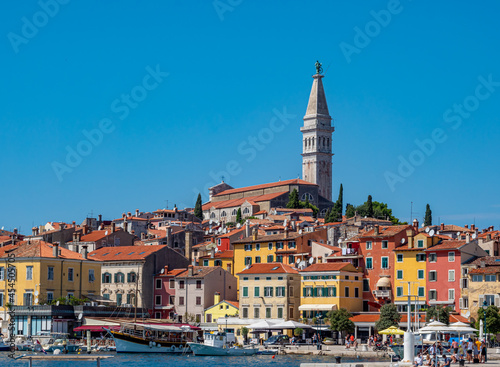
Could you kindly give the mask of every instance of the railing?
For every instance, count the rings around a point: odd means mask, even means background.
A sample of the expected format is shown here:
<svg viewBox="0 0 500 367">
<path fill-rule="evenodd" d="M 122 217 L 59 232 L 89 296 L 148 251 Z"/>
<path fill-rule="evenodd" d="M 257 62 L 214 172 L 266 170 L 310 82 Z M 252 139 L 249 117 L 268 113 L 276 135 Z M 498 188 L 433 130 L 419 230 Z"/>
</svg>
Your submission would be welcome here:
<svg viewBox="0 0 500 367">
<path fill-rule="evenodd" d="M 342 248 L 342 255 L 345 256 L 354 255 L 358 255 L 358 251 L 357 249 L 349 248 Z"/>
<path fill-rule="evenodd" d="M 391 290 L 374 290 L 373 293 L 377 298 L 390 298 L 391 296 Z"/>
</svg>

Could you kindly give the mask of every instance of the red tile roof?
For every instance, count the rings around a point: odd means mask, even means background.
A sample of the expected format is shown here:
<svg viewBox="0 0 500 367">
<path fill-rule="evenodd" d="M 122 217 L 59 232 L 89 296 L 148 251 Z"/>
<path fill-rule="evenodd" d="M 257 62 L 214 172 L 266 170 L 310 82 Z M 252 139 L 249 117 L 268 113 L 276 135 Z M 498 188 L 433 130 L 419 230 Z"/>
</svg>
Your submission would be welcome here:
<svg viewBox="0 0 500 367">
<path fill-rule="evenodd" d="M 394 236 L 407 229 L 412 227 L 409 225 L 395 225 L 393 226 L 379 226 L 379 234 L 375 236 L 375 228 L 363 232 L 358 235 L 359 238 L 373 237 L 380 238 L 390 237 Z"/>
<path fill-rule="evenodd" d="M 239 309 L 239 302 L 235 301 L 224 300 L 224 302 L 225 302 Z"/>
<path fill-rule="evenodd" d="M 476 259 L 470 264 L 477 265 L 481 265 L 481 263 L 484 263 L 486 265 L 500 265 L 500 256 L 487 256 Z"/>
<path fill-rule="evenodd" d="M 15 245 L 11 245 L 0 248 L 0 257 L 5 257 L 9 253 L 13 253 L 18 258 L 28 257 L 35 258 L 56 258 L 53 254 L 53 245 L 44 241 L 38 240 L 32 240 L 30 241 L 22 241 Z M 82 254 L 74 252 L 59 246 L 60 258 L 65 259 L 83 260 Z M 91 260 L 97 260 L 95 259 L 88 259 Z"/>
<path fill-rule="evenodd" d="M 340 271 L 347 267 L 352 267 L 353 265 L 349 263 L 345 262 L 329 262 L 327 263 L 319 263 L 313 264 L 304 269 L 300 271 L 302 273 L 307 272 Z"/>
<path fill-rule="evenodd" d="M 152 254 L 162 249 L 168 247 L 165 245 L 153 245 L 149 246 L 127 246 L 107 247 L 103 247 L 92 252 L 88 256 L 89 258 L 101 261 L 118 261 L 137 260 L 141 260 L 145 259 Z"/>
<path fill-rule="evenodd" d="M 458 249 L 466 244 L 466 240 L 444 240 L 439 243 L 438 244 L 427 249 L 424 251 L 436 251 L 443 250 Z"/>
<path fill-rule="evenodd" d="M 214 196 L 216 197 L 230 194 L 256 190 L 269 188 L 282 186 L 289 185 L 294 185 L 298 184 L 305 185 L 317 186 L 318 185 L 299 179 L 292 179 L 290 180 L 280 181 L 276 182 L 258 185 L 244 187 L 242 188 L 232 189 L 226 190 Z"/>
<path fill-rule="evenodd" d="M 81 242 L 94 242 L 100 240 L 117 232 L 122 231 L 121 227 L 114 232 L 103 230 L 99 230 L 93 231 L 90 233 L 82 236 L 81 238 Z"/>
<path fill-rule="evenodd" d="M 233 258 L 234 253 L 233 250 L 225 250 L 227 251 L 217 252 L 215 253 L 214 258 L 222 258 L 226 259 L 229 258 Z M 201 259 L 207 259 L 211 258 L 211 255 L 207 255 L 205 256 L 199 258 Z"/>
<path fill-rule="evenodd" d="M 495 274 L 500 273 L 500 262 L 499 265 L 497 266 L 489 266 L 482 268 L 471 269 L 469 270 L 469 274 Z"/>
<path fill-rule="evenodd" d="M 124 217 L 126 218 L 126 221 L 147 221 L 147 219 L 143 218 L 141 218 L 133 216 Z M 118 218 L 113 220 L 115 222 L 122 221 L 124 220 L 123 216 L 122 218 Z"/>
<path fill-rule="evenodd" d="M 298 271 L 290 266 L 282 263 L 258 263 L 250 266 L 250 268 L 244 270 L 237 274 L 278 274 L 285 273 L 298 274 Z"/>
<path fill-rule="evenodd" d="M 189 270 L 188 269 L 184 269 L 181 273 L 177 274 L 177 277 L 184 278 L 203 278 L 207 275 L 214 271 L 220 270 L 222 268 L 220 267 L 212 267 L 196 266 L 192 266 L 193 271 L 193 275 L 191 276 L 188 275 Z"/>
<path fill-rule="evenodd" d="M 214 201 L 204 204 L 202 207 L 203 210 L 209 210 L 212 208 L 218 209 L 235 207 L 240 206 L 246 201 L 253 205 L 257 202 L 267 201 L 288 193 L 288 191 L 282 191 L 282 192 L 253 196 L 227 200 L 218 201 Z"/>
<path fill-rule="evenodd" d="M 353 316 L 349 319 L 355 323 L 360 322 L 375 322 L 379 320 L 380 316 L 380 314 L 361 314 Z"/>
</svg>

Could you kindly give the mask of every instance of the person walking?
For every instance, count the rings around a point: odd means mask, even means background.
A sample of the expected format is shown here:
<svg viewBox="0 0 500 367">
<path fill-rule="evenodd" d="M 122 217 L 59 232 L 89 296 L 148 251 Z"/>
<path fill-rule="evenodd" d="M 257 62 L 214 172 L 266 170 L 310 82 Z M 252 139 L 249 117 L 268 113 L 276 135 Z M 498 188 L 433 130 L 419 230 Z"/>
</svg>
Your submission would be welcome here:
<svg viewBox="0 0 500 367">
<path fill-rule="evenodd" d="M 471 338 L 469 338 L 466 349 L 467 351 L 467 361 L 470 363 L 468 364 L 472 363 L 473 359 L 473 353 L 474 343 L 473 343 Z"/>
</svg>

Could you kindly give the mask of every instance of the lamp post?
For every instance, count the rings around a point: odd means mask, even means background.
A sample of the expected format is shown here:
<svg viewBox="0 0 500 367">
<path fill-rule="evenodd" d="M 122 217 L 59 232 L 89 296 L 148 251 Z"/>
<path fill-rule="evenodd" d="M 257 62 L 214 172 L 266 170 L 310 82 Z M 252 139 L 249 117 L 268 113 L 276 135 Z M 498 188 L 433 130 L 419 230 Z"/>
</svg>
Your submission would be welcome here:
<svg viewBox="0 0 500 367">
<path fill-rule="evenodd" d="M 486 331 L 487 333 L 486 318 L 486 311 L 488 307 L 486 300 L 484 301 L 483 302 L 482 308 L 483 310 L 483 319 L 484 317 L 483 324 L 484 341 L 485 345 L 484 348 L 486 348 L 486 344 L 487 336 Z M 487 354 L 485 354 L 484 362 L 488 361 L 487 360 Z"/>
<path fill-rule="evenodd" d="M 320 349 L 321 342 L 322 338 L 322 320 L 323 316 L 321 312 L 317 311 L 319 312 L 316 315 L 316 317 L 319 322 L 319 334 L 317 342 L 317 348 Z"/>
</svg>

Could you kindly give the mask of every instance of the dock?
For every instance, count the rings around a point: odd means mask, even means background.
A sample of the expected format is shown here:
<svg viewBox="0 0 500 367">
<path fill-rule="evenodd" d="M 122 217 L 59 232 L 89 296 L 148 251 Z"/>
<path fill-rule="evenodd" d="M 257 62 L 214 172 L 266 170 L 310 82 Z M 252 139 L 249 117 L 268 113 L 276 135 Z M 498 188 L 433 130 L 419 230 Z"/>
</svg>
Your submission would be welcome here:
<svg viewBox="0 0 500 367">
<path fill-rule="evenodd" d="M 94 361 L 97 363 L 97 367 L 101 367 L 101 360 L 115 357 L 112 355 L 73 355 L 67 354 L 65 355 L 23 355 L 14 359 L 21 359 L 28 360 L 30 367 L 34 366 L 33 365 L 33 361 L 39 360 L 46 361 Z"/>
</svg>

